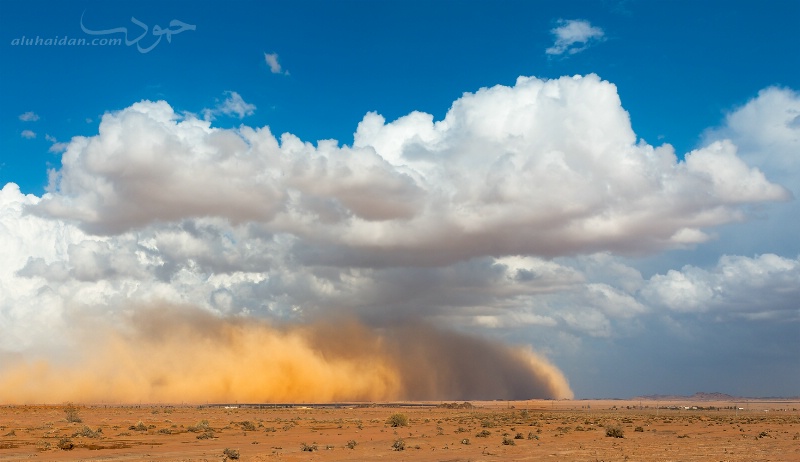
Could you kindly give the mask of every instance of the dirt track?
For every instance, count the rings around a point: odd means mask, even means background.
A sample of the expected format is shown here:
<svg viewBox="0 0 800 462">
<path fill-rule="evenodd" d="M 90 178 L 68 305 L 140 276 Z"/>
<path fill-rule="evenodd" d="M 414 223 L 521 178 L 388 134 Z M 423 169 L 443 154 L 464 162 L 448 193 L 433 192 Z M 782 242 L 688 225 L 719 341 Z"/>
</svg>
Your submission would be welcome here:
<svg viewBox="0 0 800 462">
<path fill-rule="evenodd" d="M 349 461 L 372 460 L 461 461 L 533 460 L 586 461 L 800 461 L 800 402 L 767 402 L 727 403 L 608 401 L 526 401 L 522 402 L 481 402 L 467 408 L 436 407 L 437 402 L 423 407 L 372 406 L 335 408 L 233 408 L 194 406 L 77 406 L 77 416 L 82 422 L 68 422 L 64 406 L 0 406 L 0 460 L 193 461 L 222 461 L 238 452 L 240 461 Z M 386 420 L 395 413 L 402 413 L 409 419 L 408 426 L 392 427 Z M 605 436 L 608 429 L 617 426 L 623 431 L 623 438 Z M 392 447 L 402 439 L 403 451 Z"/>
</svg>

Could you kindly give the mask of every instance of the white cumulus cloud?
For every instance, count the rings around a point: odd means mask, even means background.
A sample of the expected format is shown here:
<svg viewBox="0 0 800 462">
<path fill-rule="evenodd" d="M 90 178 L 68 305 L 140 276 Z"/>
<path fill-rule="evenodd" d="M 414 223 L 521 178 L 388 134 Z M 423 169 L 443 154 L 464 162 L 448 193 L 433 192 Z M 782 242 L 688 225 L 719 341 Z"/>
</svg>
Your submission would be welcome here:
<svg viewBox="0 0 800 462">
<path fill-rule="evenodd" d="M 800 219 L 800 128 L 800 93 L 792 89 L 770 87 L 760 91 L 756 97 L 726 115 L 724 125 L 705 132 L 704 141 L 709 144 L 722 140 L 727 140 L 737 146 L 737 156 L 748 165 L 756 168 L 774 183 L 780 184 L 792 193 L 792 200 L 786 203 L 758 205 L 756 212 L 759 219 L 741 225 L 721 230 L 717 245 L 722 253 L 730 253 L 732 247 L 746 255 L 773 253 L 792 256 L 800 254 Z M 726 185 L 729 190 L 750 188 L 751 183 Z"/>
<path fill-rule="evenodd" d="M 46 140 L 51 143 L 51 147 L 47 150 L 52 153 L 61 153 L 65 151 L 70 144 L 66 142 L 60 142 L 54 137 L 46 133 L 45 138 Z"/>
<path fill-rule="evenodd" d="M 40 118 L 37 114 L 32 111 L 29 111 L 24 113 L 19 116 L 19 120 L 29 122 L 36 121 Z"/>
<path fill-rule="evenodd" d="M 691 263 L 644 276 L 635 266 L 638 256 L 699 245 L 718 233 L 720 225 L 741 226 L 744 219 L 765 220 L 763 208 L 792 207 L 790 182 L 774 183 L 797 174 L 794 161 L 760 155 L 771 146 L 774 157 L 795 156 L 792 117 L 796 94 L 770 89 L 740 110 L 758 107 L 762 115 L 736 125 L 737 113 L 702 146 L 680 159 L 669 145 L 653 146 L 638 141 L 614 85 L 593 75 L 550 80 L 522 77 L 514 85 L 485 88 L 457 99 L 441 121 L 417 111 L 393 121 L 368 112 L 356 128 L 352 146 L 329 140 L 307 142 L 289 133 L 277 137 L 266 127 L 217 128 L 211 121 L 176 112 L 166 101 L 143 101 L 103 115 L 97 135 L 70 139 L 44 196 L 24 195 L 10 182 L 0 193 L 0 351 L 60 350 L 66 340 L 57 334 L 86 319 L 121 320 L 140 304 L 192 305 L 217 314 L 293 319 L 333 312 L 380 320 L 417 316 L 475 329 L 525 333 L 561 345 L 639 336 L 642 324 L 691 316 L 696 322 L 797 322 L 798 255 L 764 252 L 714 258 L 711 267 Z M 768 242 L 772 236 L 755 230 L 747 238 Z M 758 134 L 786 126 L 778 134 L 757 142 Z M 773 165 L 789 165 L 782 177 Z"/>
<path fill-rule="evenodd" d="M 429 114 L 413 113 L 387 124 L 380 115 L 369 113 L 358 126 L 352 148 L 323 140 L 315 146 L 287 133 L 276 139 L 267 128 L 218 129 L 201 120 L 177 115 L 166 102 L 142 102 L 103 117 L 99 136 L 74 138 L 62 159 L 62 169 L 53 173 L 50 194 L 31 210 L 40 215 L 72 220 L 91 233 L 115 234 L 157 223 L 216 217 L 234 224 L 252 223 L 269 233 L 287 233 L 302 242 L 297 257 L 306 262 L 368 266 L 399 265 L 437 265 L 481 256 L 536 255 L 549 257 L 607 250 L 630 254 L 647 253 L 689 245 L 708 239 L 703 229 L 745 218 L 747 204 L 788 199 L 789 193 L 737 158 L 735 145 L 717 142 L 688 154 L 685 162 L 679 161 L 669 146 L 654 147 L 637 142 L 614 86 L 592 75 L 551 80 L 520 78 L 514 87 L 496 86 L 457 99 L 443 120 L 434 122 Z"/>
<path fill-rule="evenodd" d="M 287 70 L 283 70 L 281 65 L 278 59 L 279 57 L 277 53 L 264 53 L 265 61 L 269 67 L 271 73 L 276 74 L 280 74 L 289 75 L 289 72 Z"/>
<path fill-rule="evenodd" d="M 559 26 L 551 30 L 551 32 L 555 39 L 553 46 L 547 48 L 545 52 L 549 55 L 575 54 L 584 50 L 594 42 L 602 41 L 605 37 L 605 33 L 601 28 L 594 26 L 587 20 L 562 20 L 558 21 Z"/>
<path fill-rule="evenodd" d="M 241 95 L 234 91 L 228 91 L 224 93 L 228 96 L 224 100 L 211 109 L 206 109 L 203 111 L 204 119 L 209 120 L 213 120 L 217 115 L 222 114 L 232 117 L 236 117 L 240 119 L 251 115 L 255 112 L 256 106 L 252 104 L 245 102 Z"/>
<path fill-rule="evenodd" d="M 772 254 L 764 254 L 753 258 L 740 256 L 723 256 L 714 268 L 706 269 L 688 265 L 679 270 L 672 270 L 662 275 L 657 275 L 650 279 L 642 291 L 644 299 L 654 306 L 663 306 L 678 312 L 705 312 L 712 311 L 725 318 L 742 317 L 755 319 L 764 318 L 774 318 L 784 322 L 800 322 L 800 308 L 796 302 L 800 297 L 800 258 L 787 258 Z"/>
</svg>

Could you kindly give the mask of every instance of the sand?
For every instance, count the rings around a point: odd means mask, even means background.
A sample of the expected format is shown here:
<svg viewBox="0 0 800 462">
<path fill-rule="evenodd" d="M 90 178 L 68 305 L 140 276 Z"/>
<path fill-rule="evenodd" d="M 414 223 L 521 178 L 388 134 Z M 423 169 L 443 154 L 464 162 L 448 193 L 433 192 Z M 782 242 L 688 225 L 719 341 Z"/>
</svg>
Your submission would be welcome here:
<svg viewBox="0 0 800 462">
<path fill-rule="evenodd" d="M 76 405 L 74 410 L 81 422 L 68 422 L 64 406 L 0 406 L 0 460 L 169 461 L 242 461 L 499 461 L 503 460 L 622 461 L 800 461 L 800 401 L 691 402 L 595 400 L 564 400 L 558 401 L 472 402 L 468 407 L 444 406 L 439 403 L 406 403 L 361 405 L 272 407 L 172 405 Z M 408 426 L 392 427 L 387 421 L 397 412 L 407 417 Z M 607 430 L 618 426 L 623 438 L 606 436 Z"/>
</svg>

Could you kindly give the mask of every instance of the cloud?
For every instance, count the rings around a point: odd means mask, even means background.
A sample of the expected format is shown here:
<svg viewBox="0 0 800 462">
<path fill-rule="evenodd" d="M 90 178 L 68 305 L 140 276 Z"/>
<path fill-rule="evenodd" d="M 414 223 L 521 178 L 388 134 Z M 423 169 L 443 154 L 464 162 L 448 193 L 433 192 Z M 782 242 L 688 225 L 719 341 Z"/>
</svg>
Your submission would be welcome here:
<svg viewBox="0 0 800 462">
<path fill-rule="evenodd" d="M 376 113 L 367 114 L 358 126 L 352 146 L 341 146 L 334 141 L 321 141 L 315 146 L 287 133 L 276 139 L 267 128 L 217 129 L 208 122 L 177 115 L 166 102 L 141 102 L 103 117 L 99 136 L 74 138 L 63 157 L 61 170 L 52 172 L 50 194 L 30 210 L 43 216 L 73 220 L 89 233 L 118 234 L 159 223 L 214 218 L 236 226 L 250 223 L 267 233 L 291 235 L 299 259 L 306 263 L 376 267 L 391 265 L 441 265 L 485 256 L 530 255 L 550 257 L 607 251 L 636 255 L 689 246 L 709 239 L 705 229 L 747 218 L 747 205 L 789 199 L 789 193 L 740 160 L 732 142 L 718 141 L 686 155 L 685 161 L 678 161 L 670 146 L 654 147 L 638 142 L 613 85 L 593 75 L 545 81 L 521 77 L 514 87 L 496 86 L 465 95 L 454 103 L 444 119 L 435 123 L 430 115 L 415 112 L 389 123 Z"/>
<path fill-rule="evenodd" d="M 234 116 L 240 119 L 251 115 L 255 112 L 256 106 L 245 102 L 241 96 L 236 92 L 232 91 L 226 91 L 227 98 L 212 109 L 205 109 L 203 112 L 205 120 L 213 120 L 217 115 L 222 114 L 233 117 Z"/>
<path fill-rule="evenodd" d="M 235 115 L 240 119 L 253 114 L 257 106 L 245 102 L 239 94 L 231 91 L 232 92 L 225 92 L 229 95 L 218 108 L 223 114 L 230 115 Z"/>
<path fill-rule="evenodd" d="M 60 142 L 54 137 L 46 133 L 45 138 L 48 142 L 52 143 L 47 152 L 54 153 L 61 153 L 65 151 L 68 147 L 70 143 L 64 142 Z"/>
<path fill-rule="evenodd" d="M 280 74 L 289 75 L 288 70 L 282 70 L 282 67 L 278 60 L 278 53 L 264 53 L 265 61 L 269 67 L 271 73 L 276 74 Z"/>
<path fill-rule="evenodd" d="M 586 20 L 564 20 L 562 19 L 558 21 L 559 26 L 551 30 L 554 37 L 555 41 L 552 47 L 546 49 L 546 54 L 550 55 L 575 54 L 584 50 L 594 43 L 605 39 L 605 33 L 601 28 L 593 26 Z"/>
<path fill-rule="evenodd" d="M 36 133 L 30 130 L 23 130 L 21 133 L 21 137 L 28 139 L 33 139 L 37 137 Z"/>
<path fill-rule="evenodd" d="M 739 147 L 742 158 L 791 190 L 796 195 L 800 195 L 800 155 L 795 154 L 800 147 L 800 94 L 789 88 L 769 87 L 760 91 L 757 96 L 749 101 L 743 106 L 727 114 L 724 126 L 709 130 L 703 135 L 707 143 L 722 139 L 732 139 Z"/>
<path fill-rule="evenodd" d="M 19 120 L 27 122 L 31 122 L 39 120 L 40 117 L 32 111 L 29 111 L 24 113 L 19 116 Z"/>
<path fill-rule="evenodd" d="M 800 222 L 797 218 L 800 214 L 800 143 L 800 126 L 795 122 L 800 115 L 800 94 L 789 88 L 767 87 L 746 103 L 727 114 L 723 125 L 709 130 L 703 135 L 704 143 L 712 143 L 718 140 L 729 140 L 738 147 L 738 156 L 749 165 L 757 168 L 773 182 L 781 185 L 791 193 L 793 199 L 787 203 L 759 205 L 755 211 L 757 219 L 739 226 L 721 229 L 714 249 L 721 253 L 730 253 L 732 248 L 744 255 L 775 253 L 787 256 L 800 255 Z"/>
<path fill-rule="evenodd" d="M 307 395 L 277 390 L 273 397 L 324 398 L 335 396 L 369 397 L 497 396 L 521 396 L 520 387 L 565 397 L 563 376 L 542 355 L 564 365 L 585 385 L 599 365 L 578 366 L 583 349 L 591 348 L 599 363 L 611 367 L 620 356 L 602 358 L 604 346 L 647 340 L 651 328 L 666 345 L 725 326 L 742 331 L 763 329 L 778 348 L 795 344 L 769 327 L 797 324 L 798 253 L 768 251 L 709 258 L 710 265 L 692 263 L 653 272 L 642 271 L 640 256 L 656 259 L 667 251 L 713 246 L 712 237 L 756 222 L 747 239 L 772 242 L 763 225 L 777 211 L 794 207 L 789 190 L 773 181 L 797 174 L 790 159 L 772 159 L 753 166 L 764 148 L 778 156 L 794 156 L 793 93 L 765 91 L 742 109 L 758 105 L 762 113 L 735 130 L 731 121 L 680 161 L 669 145 L 651 146 L 637 140 L 614 85 L 593 75 L 549 80 L 521 77 L 514 85 L 485 88 L 457 99 L 441 121 L 417 111 L 390 122 L 371 112 L 356 127 L 352 146 L 328 139 L 311 144 L 291 134 L 274 136 L 268 127 L 217 128 L 211 121 L 175 112 L 167 102 L 143 101 L 103 116 L 96 136 L 71 138 L 45 196 L 23 195 L 12 182 L 0 189 L 0 356 L 10 359 L 2 385 L 35 384 L 66 377 L 71 385 L 52 399 L 80 398 L 82 379 L 121 365 L 142 372 L 115 398 L 127 400 L 136 388 L 155 398 L 174 395 L 199 366 L 181 363 L 178 375 L 160 374 L 175 358 L 151 365 L 145 359 L 150 349 L 184 351 L 179 339 L 201 339 L 204 331 L 190 320 L 208 318 L 214 332 L 242 332 L 240 344 L 214 336 L 219 353 L 210 359 L 233 375 L 259 361 L 292 362 L 290 356 L 263 358 L 250 340 L 260 337 L 324 370 L 329 389 L 300 374 L 293 383 L 311 386 Z M 381 356 L 381 376 L 357 375 L 373 358 L 336 349 L 335 341 L 324 343 L 328 323 L 360 342 L 379 342 L 384 349 L 356 348 Z M 460 364 L 484 351 L 486 363 L 502 365 L 495 384 L 440 364 Z M 186 334 L 169 338 L 140 323 L 160 307 L 182 307 L 166 326 Z M 427 360 L 410 349 L 396 356 L 397 342 L 418 331 L 420 350 L 438 352 Z M 446 375 L 409 375 L 408 364 L 419 362 Z M 341 381 L 337 366 L 359 376 L 357 385 Z M 757 142 L 757 134 L 785 126 L 790 130 Z M 64 332 L 108 332 L 94 341 Z M 251 398 L 256 391 L 238 387 L 234 397 Z M 483 335 L 467 339 L 440 326 Z M 532 344 L 538 353 L 523 352 L 512 344 Z M 445 347 L 450 344 L 464 345 L 466 357 Z M 329 319 L 354 319 L 349 328 Z M 153 385 L 161 376 L 175 387 Z M 781 177 L 772 165 L 789 165 Z M 39 359 L 51 372 L 34 366 Z"/>
<path fill-rule="evenodd" d="M 766 254 L 752 258 L 737 256 L 723 256 L 714 268 L 707 270 L 688 265 L 679 271 L 671 270 L 665 274 L 654 276 L 643 289 L 643 296 L 650 304 L 681 312 L 715 312 L 722 317 L 742 317 L 750 319 L 775 319 L 784 322 L 799 322 L 800 318 L 796 302 L 800 294 L 800 258 L 791 259 L 772 254 Z"/>
</svg>

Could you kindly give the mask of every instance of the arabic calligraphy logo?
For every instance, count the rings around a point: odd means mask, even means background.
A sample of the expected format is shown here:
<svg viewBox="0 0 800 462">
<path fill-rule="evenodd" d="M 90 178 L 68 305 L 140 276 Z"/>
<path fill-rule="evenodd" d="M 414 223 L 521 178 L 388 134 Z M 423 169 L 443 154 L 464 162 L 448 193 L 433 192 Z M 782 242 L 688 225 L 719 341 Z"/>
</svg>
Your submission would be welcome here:
<svg viewBox="0 0 800 462">
<path fill-rule="evenodd" d="M 142 34 L 132 40 L 128 36 L 128 29 L 125 27 L 119 27 L 103 30 L 91 30 L 86 27 L 83 22 L 84 10 L 80 22 L 81 28 L 86 34 L 93 35 L 106 35 L 119 33 L 123 33 L 125 37 L 125 45 L 130 46 L 136 44 L 137 48 L 140 53 L 147 53 L 157 46 L 165 34 L 168 42 L 171 43 L 171 37 L 187 30 L 196 30 L 196 26 L 188 24 L 182 21 L 175 19 L 171 20 L 168 28 L 163 29 L 158 25 L 153 26 L 151 35 L 158 38 L 149 46 L 143 49 L 139 42 L 148 34 L 149 28 L 147 25 L 131 16 L 131 22 L 143 29 Z"/>
</svg>

